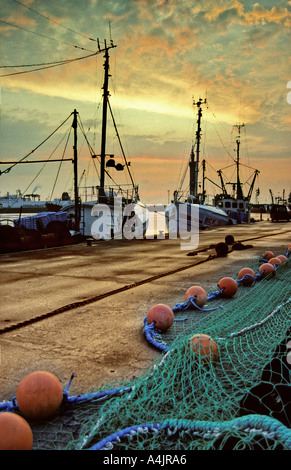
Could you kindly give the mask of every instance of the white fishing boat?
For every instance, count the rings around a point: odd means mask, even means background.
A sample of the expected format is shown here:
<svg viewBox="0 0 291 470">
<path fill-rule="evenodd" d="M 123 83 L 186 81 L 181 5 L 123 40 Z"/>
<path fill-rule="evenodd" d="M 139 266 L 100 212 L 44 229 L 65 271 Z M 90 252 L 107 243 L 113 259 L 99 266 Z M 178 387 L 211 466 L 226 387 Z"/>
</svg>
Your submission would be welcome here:
<svg viewBox="0 0 291 470">
<path fill-rule="evenodd" d="M 254 174 L 246 196 L 244 195 L 240 175 L 240 133 L 241 127 L 245 124 L 239 124 L 235 126 L 238 130 L 238 135 L 236 141 L 236 157 L 234 160 L 237 178 L 235 183 L 225 183 L 221 169 L 217 171 L 220 179 L 221 186 L 215 183 L 215 186 L 220 188 L 221 192 L 215 195 L 211 204 L 205 204 L 206 197 L 205 182 L 206 178 L 205 171 L 205 160 L 202 161 L 202 179 L 201 190 L 199 193 L 199 183 L 198 178 L 200 161 L 201 122 L 202 116 L 202 105 L 206 104 L 206 100 L 199 99 L 195 104 L 198 110 L 197 115 L 197 126 L 196 137 L 190 153 L 189 170 L 190 175 L 189 182 L 189 187 L 186 191 L 178 190 L 174 192 L 173 204 L 176 208 L 182 204 L 190 205 L 187 212 L 188 226 L 188 230 L 190 230 L 191 217 L 190 212 L 191 204 L 196 205 L 199 212 L 199 228 L 202 229 L 226 225 L 249 222 L 251 209 L 250 202 L 256 178 L 259 173 L 259 170 L 254 170 Z M 230 184 L 234 189 L 232 196 L 226 189 L 226 184 Z M 184 175 L 180 189 L 183 183 Z M 208 180 L 212 183 L 214 181 Z"/>
<path fill-rule="evenodd" d="M 68 158 L 41 160 L 34 160 L 28 161 L 26 157 L 17 162 L 0 162 L 2 164 L 12 164 L 12 167 L 6 169 L 1 174 L 8 172 L 19 163 L 33 163 L 58 161 L 62 163 L 66 161 L 73 163 L 74 173 L 74 190 L 71 199 L 65 191 L 62 198 L 49 201 L 42 201 L 37 197 L 25 201 L 20 193 L 13 198 L 2 199 L 2 209 L 7 211 L 8 207 L 14 207 L 14 211 L 8 212 L 17 212 L 19 216 L 14 221 L 15 228 L 36 229 L 41 232 L 47 230 L 47 224 L 54 222 L 66 225 L 72 236 L 92 237 L 98 239 L 142 238 L 145 234 L 148 222 L 148 213 L 145 206 L 140 202 L 138 185 L 134 181 L 120 138 L 109 101 L 109 92 L 108 88 L 109 76 L 109 50 L 115 46 L 112 41 L 101 48 L 98 41 L 99 52 L 104 54 L 105 59 L 104 66 L 103 102 L 102 117 L 101 150 L 100 155 L 96 154 L 86 138 L 95 167 L 95 162 L 99 160 L 100 168 L 100 178 L 97 185 L 81 187 L 78 177 L 78 152 L 77 129 L 81 128 L 83 133 L 83 127 L 79 119 L 79 114 L 76 109 L 71 114 L 51 135 L 52 136 L 72 115 L 73 141 L 73 157 Z M 107 113 L 109 109 L 120 146 L 123 163 L 116 163 L 115 157 L 112 153 L 108 154 L 106 146 L 107 128 Z M 126 185 L 116 184 L 109 172 L 110 168 L 118 173 L 124 171 L 128 173 L 131 183 Z M 38 214 L 22 218 L 22 213 L 39 212 Z M 115 183 L 110 185 L 106 183 L 106 177 Z M 66 236 L 66 245 L 68 242 L 68 236 Z M 33 154 L 34 150 L 27 155 Z M 10 200 L 11 204 L 6 203 Z"/>
<path fill-rule="evenodd" d="M 108 47 L 105 41 L 104 54 L 105 61 L 104 66 L 103 99 L 102 120 L 101 151 L 99 156 L 92 154 L 93 159 L 100 157 L 100 180 L 99 185 L 81 188 L 76 185 L 78 180 L 77 173 L 78 168 L 77 159 L 77 127 L 78 113 L 74 110 L 74 121 L 72 126 L 74 130 L 74 168 L 75 194 L 74 201 L 64 206 L 61 211 L 66 212 L 72 228 L 81 232 L 83 236 L 107 240 L 112 238 L 119 239 L 123 237 L 129 238 L 133 237 L 140 238 L 145 234 L 148 221 L 148 216 L 145 206 L 140 202 L 139 189 L 134 180 L 130 170 L 130 162 L 127 161 L 109 100 L 110 93 L 108 88 L 109 77 L 109 49 L 115 47 L 112 42 Z M 107 154 L 106 142 L 107 118 L 108 110 L 109 110 L 120 147 L 123 163 L 116 163 L 113 154 Z M 106 177 L 111 178 L 107 170 L 114 167 L 117 172 L 126 171 L 129 176 L 131 183 L 126 185 L 112 184 L 106 184 Z M 108 213 L 104 215 L 108 207 Z"/>
<path fill-rule="evenodd" d="M 8 191 L 4 196 L 0 196 L 0 213 L 14 214 L 25 213 L 37 213 L 49 210 L 58 210 L 65 206 L 65 205 L 69 203 L 69 198 L 66 198 L 66 193 L 60 198 L 55 198 L 50 201 L 46 200 L 42 200 L 40 195 L 34 192 L 30 194 L 22 194 L 21 190 L 17 189 L 15 194 L 10 194 Z"/>
<path fill-rule="evenodd" d="M 196 138 L 191 150 L 189 165 L 189 188 L 185 191 L 179 189 L 174 192 L 172 204 L 177 212 L 177 218 L 181 220 L 180 213 L 182 204 L 188 207 L 183 209 L 183 214 L 187 214 L 187 225 L 184 226 L 189 231 L 191 231 L 192 226 L 196 226 L 195 222 L 193 223 L 191 214 L 199 214 L 199 229 L 211 228 L 224 225 L 231 223 L 228 215 L 221 207 L 205 204 L 205 198 L 206 196 L 204 186 L 204 171 L 205 165 L 203 165 L 203 180 L 201 193 L 199 193 L 199 186 L 198 181 L 200 152 L 201 130 L 202 108 L 202 104 L 206 104 L 206 100 L 199 99 L 195 104 L 198 110 L 197 117 L 197 125 Z M 196 148 L 196 153 L 194 152 L 194 148 Z M 183 181 L 180 185 L 181 188 Z M 191 208 L 191 206 L 196 206 Z"/>
<path fill-rule="evenodd" d="M 233 223 L 249 223 L 251 215 L 251 206 L 250 202 L 252 195 L 256 179 L 260 170 L 248 168 L 253 171 L 253 173 L 247 194 L 244 194 L 243 185 L 241 181 L 240 172 L 241 161 L 240 160 L 240 147 L 241 143 L 240 138 L 241 128 L 245 126 L 245 124 L 236 124 L 233 128 L 237 129 L 236 146 L 236 157 L 232 166 L 235 166 L 236 172 L 236 182 L 225 182 L 223 175 L 223 169 L 218 170 L 218 174 L 220 178 L 221 186 L 221 192 L 214 197 L 214 203 L 228 214 Z M 230 184 L 233 189 L 233 194 L 229 193 L 226 188 L 226 184 Z"/>
</svg>

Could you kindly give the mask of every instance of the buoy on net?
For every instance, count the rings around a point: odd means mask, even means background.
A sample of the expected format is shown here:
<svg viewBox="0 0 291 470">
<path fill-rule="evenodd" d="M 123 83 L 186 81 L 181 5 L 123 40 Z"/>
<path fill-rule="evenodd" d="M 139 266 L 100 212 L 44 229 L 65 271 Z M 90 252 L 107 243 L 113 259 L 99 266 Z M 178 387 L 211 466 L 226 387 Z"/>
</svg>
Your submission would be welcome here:
<svg viewBox="0 0 291 470">
<path fill-rule="evenodd" d="M 270 274 L 270 273 L 275 271 L 275 268 L 271 263 L 267 262 L 269 263 L 264 263 L 259 267 L 259 271 L 262 275 L 262 277 L 265 277 Z"/>
<path fill-rule="evenodd" d="M 246 267 L 241 269 L 238 274 L 238 279 L 241 280 L 242 284 L 246 286 L 246 285 L 250 285 L 254 282 L 255 278 L 255 272 L 250 268 Z"/>
<path fill-rule="evenodd" d="M 224 277 L 218 282 L 218 286 L 221 291 L 221 296 L 227 298 L 229 298 L 233 296 L 237 292 L 238 286 L 236 282 L 233 278 L 229 277 Z"/>
<path fill-rule="evenodd" d="M 223 257 L 227 255 L 228 253 L 228 247 L 227 243 L 223 242 L 219 242 L 215 247 L 216 252 L 218 257 Z"/>
<path fill-rule="evenodd" d="M 225 238 L 225 242 L 227 245 L 231 245 L 234 244 L 234 237 L 231 235 L 227 235 Z"/>
<path fill-rule="evenodd" d="M 148 323 L 151 324 L 154 322 L 155 324 L 154 326 L 158 329 L 163 331 L 169 329 L 172 325 L 174 321 L 174 314 L 171 308 L 168 306 L 164 304 L 157 304 L 153 306 L 152 306 L 148 312 L 147 317 Z"/>
<path fill-rule="evenodd" d="M 265 251 L 265 253 L 263 255 L 263 259 L 268 260 L 274 257 L 275 256 L 273 252 L 271 251 Z"/>
<path fill-rule="evenodd" d="M 190 348 L 194 353 L 197 359 L 201 359 L 202 362 L 208 364 L 212 362 L 213 363 L 217 362 L 219 358 L 219 352 L 217 344 L 209 335 L 203 334 L 195 334 L 190 337 L 187 341 Z"/>
<path fill-rule="evenodd" d="M 280 265 L 282 264 L 281 260 L 277 257 L 272 257 L 274 258 L 271 258 L 268 262 L 273 265 L 275 266 L 276 265 Z"/>
<path fill-rule="evenodd" d="M 16 393 L 16 399 L 19 409 L 26 418 L 33 420 L 40 420 L 48 418 L 58 411 L 63 399 L 63 389 L 60 380 L 52 373 L 45 371 L 36 371 L 25 376 L 19 384 Z"/>
<path fill-rule="evenodd" d="M 202 308 L 205 303 L 206 303 L 207 299 L 207 294 L 205 290 L 200 286 L 192 286 L 186 291 L 185 296 L 185 300 L 188 301 L 190 297 L 195 297 L 194 303 L 199 307 Z"/>
<path fill-rule="evenodd" d="M 2 412 L 0 415 L 0 450 L 31 450 L 33 443 L 33 434 L 30 426 L 26 420 L 21 416 L 13 412 Z"/>
<path fill-rule="evenodd" d="M 288 260 L 288 258 L 284 255 L 279 255 L 275 258 L 278 258 L 281 262 L 282 264 Z"/>
</svg>

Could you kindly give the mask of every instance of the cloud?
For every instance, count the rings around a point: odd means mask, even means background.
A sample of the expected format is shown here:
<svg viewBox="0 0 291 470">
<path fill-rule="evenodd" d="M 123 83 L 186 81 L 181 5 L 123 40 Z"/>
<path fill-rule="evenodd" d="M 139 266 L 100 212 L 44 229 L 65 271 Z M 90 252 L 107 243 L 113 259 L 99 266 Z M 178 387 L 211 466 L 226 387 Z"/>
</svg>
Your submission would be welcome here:
<svg viewBox="0 0 291 470">
<path fill-rule="evenodd" d="M 109 37 L 109 21 L 113 40 L 117 47 L 110 50 L 110 98 L 113 109 L 121 109 L 125 124 L 123 128 L 133 155 L 137 155 L 142 180 L 146 173 L 156 180 L 153 168 L 157 168 L 160 176 L 166 171 L 159 159 L 173 162 L 185 147 L 188 122 L 196 123 L 196 116 L 192 101 L 200 97 L 208 99 L 208 106 L 203 115 L 205 121 L 209 119 L 208 111 L 215 115 L 215 121 L 226 126 L 227 130 L 238 121 L 246 122 L 251 132 L 251 155 L 254 159 L 259 148 L 260 162 L 271 158 L 274 149 L 271 137 L 284 157 L 288 157 L 286 150 L 290 144 L 290 107 L 286 101 L 286 82 L 291 79 L 288 40 L 290 29 L 290 2 L 244 2 L 236 0 L 206 0 L 202 2 L 165 0 L 91 0 L 87 2 L 69 2 L 65 0 L 57 4 L 40 0 L 36 2 L 26 2 L 41 13 L 50 16 L 54 23 L 20 8 L 1 4 L 2 18 L 36 32 L 32 34 L 15 28 L 8 28 L 3 36 L 3 57 L 12 65 L 46 62 L 80 56 L 88 52 L 73 49 L 72 44 L 96 50 L 97 43 L 87 40 L 85 36 L 102 40 Z M 104 56 L 100 54 L 93 58 L 52 69 L 1 79 L 2 90 L 19 97 L 21 113 L 30 122 L 32 114 L 46 127 L 50 116 L 58 121 L 75 107 L 82 110 L 88 116 L 101 106 Z M 2 110 L 2 120 L 12 116 L 13 106 L 7 93 Z M 165 174 L 167 185 L 176 177 L 175 164 L 170 163 Z M 211 149 L 213 158 L 221 157 L 213 142 Z M 73 32 L 85 33 L 84 37 Z M 42 38 L 37 32 L 49 37 Z M 72 29 L 66 31 L 62 26 Z"/>
</svg>

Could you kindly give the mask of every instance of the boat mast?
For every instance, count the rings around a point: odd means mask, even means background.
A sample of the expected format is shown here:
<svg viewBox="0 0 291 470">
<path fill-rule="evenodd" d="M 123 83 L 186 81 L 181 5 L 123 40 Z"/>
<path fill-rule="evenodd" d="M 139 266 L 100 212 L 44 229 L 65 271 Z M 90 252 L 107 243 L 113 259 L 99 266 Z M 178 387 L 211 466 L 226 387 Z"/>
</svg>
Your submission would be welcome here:
<svg viewBox="0 0 291 470">
<path fill-rule="evenodd" d="M 236 164 L 237 170 L 237 199 L 243 199 L 243 193 L 241 184 L 240 179 L 239 171 L 240 159 L 240 133 L 241 127 L 242 127 L 246 124 L 236 124 L 235 126 L 238 130 L 238 136 L 236 140 L 236 144 L 237 146 L 236 150 L 237 156 Z"/>
<path fill-rule="evenodd" d="M 206 104 L 206 98 L 204 101 L 200 98 L 196 103 L 192 103 L 197 106 L 198 110 L 197 128 L 196 135 L 196 162 L 195 160 L 193 147 L 192 147 L 189 165 L 190 169 L 190 195 L 194 196 L 197 200 L 198 194 L 198 182 L 199 164 L 200 152 L 201 130 L 202 108 L 201 109 L 202 104 Z"/>
<path fill-rule="evenodd" d="M 74 119 L 73 117 L 73 122 L 72 126 L 74 130 L 74 136 L 73 151 L 74 157 L 73 155 L 74 175 L 74 191 L 75 211 L 75 230 L 77 231 L 79 230 L 80 220 L 79 205 L 78 184 L 78 169 L 77 148 L 77 114 L 76 108 L 73 113 Z"/>
<path fill-rule="evenodd" d="M 107 114 L 107 105 L 109 93 L 108 90 L 108 84 L 109 72 L 108 74 L 109 66 L 109 58 L 108 47 L 106 47 L 106 41 L 105 43 L 105 56 L 104 54 L 105 60 L 104 67 L 105 71 L 104 75 L 103 94 L 103 102 L 102 125 L 101 148 L 101 166 L 100 183 L 100 187 L 102 194 L 100 195 L 104 195 L 105 177 L 105 162 L 106 140 Z"/>
<path fill-rule="evenodd" d="M 107 117 L 108 100 L 109 94 L 108 88 L 109 74 L 109 52 L 108 52 L 110 48 L 116 47 L 112 41 L 108 47 L 105 39 L 104 42 L 105 45 L 103 49 L 100 48 L 99 39 L 98 41 L 98 47 L 100 52 L 103 51 L 105 52 L 104 73 L 103 96 L 102 124 L 101 147 L 101 153 L 100 158 L 101 156 L 100 179 L 100 187 L 99 191 L 101 196 L 105 195 L 104 189 L 105 187 L 105 168 L 106 146 L 106 139 Z"/>
</svg>

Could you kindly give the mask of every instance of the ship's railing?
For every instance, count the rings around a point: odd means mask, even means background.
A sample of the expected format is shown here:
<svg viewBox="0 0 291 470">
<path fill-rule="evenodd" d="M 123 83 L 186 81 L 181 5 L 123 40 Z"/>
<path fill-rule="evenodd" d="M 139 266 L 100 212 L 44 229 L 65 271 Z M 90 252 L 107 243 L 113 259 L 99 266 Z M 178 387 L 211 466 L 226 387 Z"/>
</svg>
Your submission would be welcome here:
<svg viewBox="0 0 291 470">
<path fill-rule="evenodd" d="M 88 186 L 79 188 L 79 194 L 80 198 L 83 203 L 87 202 L 91 202 L 97 200 L 102 195 L 104 191 L 106 197 L 110 198 L 115 197 L 122 197 L 126 203 L 130 203 L 130 202 L 138 200 L 138 186 L 133 186 L 129 184 L 127 185 L 117 185 L 105 186 L 104 189 L 99 186 Z"/>
</svg>

